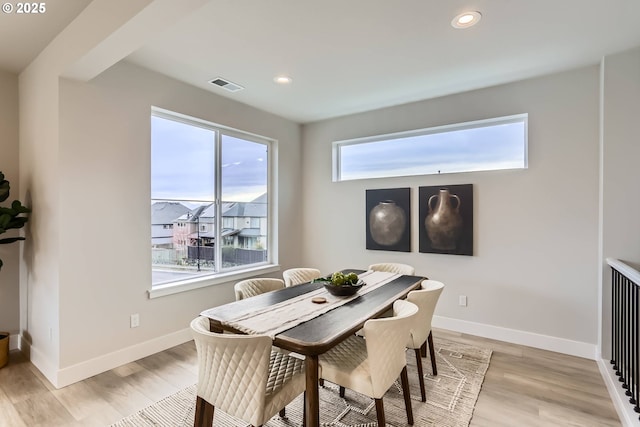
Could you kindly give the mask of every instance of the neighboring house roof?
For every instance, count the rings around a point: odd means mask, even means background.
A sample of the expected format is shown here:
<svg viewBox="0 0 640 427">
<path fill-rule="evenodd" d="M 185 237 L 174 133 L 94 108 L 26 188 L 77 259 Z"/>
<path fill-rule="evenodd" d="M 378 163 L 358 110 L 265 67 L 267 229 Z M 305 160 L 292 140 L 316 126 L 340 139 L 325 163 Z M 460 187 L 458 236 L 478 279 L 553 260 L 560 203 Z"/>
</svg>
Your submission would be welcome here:
<svg viewBox="0 0 640 427">
<path fill-rule="evenodd" d="M 156 225 L 171 224 L 175 220 L 192 211 L 188 207 L 178 202 L 156 202 L 151 205 L 151 224 Z"/>
<path fill-rule="evenodd" d="M 228 217 L 267 217 L 267 193 L 265 193 L 250 202 L 238 202 L 234 203 L 225 211 L 223 211 L 223 216 Z"/>
<path fill-rule="evenodd" d="M 250 217 L 267 218 L 267 193 L 263 194 L 250 202 L 224 202 L 222 205 L 222 217 Z M 205 207 L 201 207 L 189 212 L 189 215 L 186 214 L 174 219 L 193 222 L 198 218 L 200 222 L 207 223 L 211 223 L 215 217 L 215 204 L 211 203 Z"/>
<path fill-rule="evenodd" d="M 260 231 L 260 229 L 256 228 L 245 228 L 240 231 L 239 236 L 244 237 L 257 237 L 261 236 Z"/>
</svg>

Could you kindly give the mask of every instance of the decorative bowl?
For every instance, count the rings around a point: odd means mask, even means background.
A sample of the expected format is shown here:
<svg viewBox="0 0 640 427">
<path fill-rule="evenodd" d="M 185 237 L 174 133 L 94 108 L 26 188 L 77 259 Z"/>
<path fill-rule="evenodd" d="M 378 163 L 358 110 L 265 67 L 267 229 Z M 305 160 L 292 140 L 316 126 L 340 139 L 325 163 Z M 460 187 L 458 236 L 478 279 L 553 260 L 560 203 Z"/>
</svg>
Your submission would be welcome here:
<svg viewBox="0 0 640 427">
<path fill-rule="evenodd" d="M 330 283 L 326 283 L 324 286 L 327 291 L 331 294 L 335 296 L 351 296 L 357 293 L 360 288 L 364 285 L 364 282 L 361 280 L 354 285 L 334 285 Z"/>
</svg>

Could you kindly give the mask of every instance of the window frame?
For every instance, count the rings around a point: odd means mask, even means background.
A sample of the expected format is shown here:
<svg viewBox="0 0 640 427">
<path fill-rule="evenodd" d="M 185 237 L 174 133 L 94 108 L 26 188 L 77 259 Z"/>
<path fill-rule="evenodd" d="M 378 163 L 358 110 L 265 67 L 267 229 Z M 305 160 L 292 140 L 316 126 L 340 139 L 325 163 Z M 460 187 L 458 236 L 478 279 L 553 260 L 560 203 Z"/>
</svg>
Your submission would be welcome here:
<svg viewBox="0 0 640 427">
<path fill-rule="evenodd" d="M 365 137 L 334 141 L 332 144 L 332 182 L 339 182 L 354 181 L 366 179 L 379 179 L 409 176 L 434 175 L 439 173 L 411 173 L 395 175 L 385 175 L 346 179 L 342 178 L 341 152 L 340 151 L 342 147 L 404 138 L 431 135 L 442 133 L 495 126 L 514 123 L 523 123 L 524 129 L 524 133 L 523 148 L 524 152 L 523 167 L 518 169 L 528 169 L 528 113 L 513 115 L 438 126 Z M 457 173 L 484 172 L 494 170 L 508 170 L 506 169 L 489 169 L 448 172 L 442 173 Z"/>
<path fill-rule="evenodd" d="M 277 212 L 275 208 L 277 191 L 276 162 L 277 140 L 271 138 L 222 125 L 195 117 L 153 106 L 152 105 L 149 124 L 154 116 L 192 126 L 198 126 L 215 132 L 215 156 L 213 166 L 214 170 L 216 230 L 221 234 L 222 228 L 222 167 L 220 161 L 222 153 L 222 139 L 223 135 L 263 144 L 267 147 L 267 221 L 266 225 L 267 235 L 267 260 L 263 262 L 237 266 L 199 276 L 193 276 L 186 279 L 163 283 L 154 286 L 151 279 L 150 288 L 148 292 L 149 298 L 155 298 L 173 294 L 243 279 L 258 275 L 279 271 L 277 248 L 278 244 L 275 224 L 277 224 Z M 221 260 L 221 249 L 216 253 L 216 266 Z M 154 200 L 150 192 L 150 201 Z M 148 226 L 151 230 L 151 218 Z M 150 273 L 154 270 L 151 265 Z M 152 142 L 150 137 L 150 147 Z"/>
</svg>

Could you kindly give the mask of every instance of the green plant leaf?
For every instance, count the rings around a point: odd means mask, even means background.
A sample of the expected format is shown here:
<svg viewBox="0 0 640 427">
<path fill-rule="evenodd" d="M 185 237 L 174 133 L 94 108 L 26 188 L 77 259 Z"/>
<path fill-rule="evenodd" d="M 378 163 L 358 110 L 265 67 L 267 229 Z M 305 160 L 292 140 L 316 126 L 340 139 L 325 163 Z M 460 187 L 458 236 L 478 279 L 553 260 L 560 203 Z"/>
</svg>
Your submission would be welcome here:
<svg viewBox="0 0 640 427">
<path fill-rule="evenodd" d="M 6 213 L 0 212 L 0 230 L 5 229 L 6 227 L 9 223 L 12 217 L 10 214 Z M 4 231 L 0 231 L 1 234 Z"/>
<path fill-rule="evenodd" d="M 4 179 L 4 175 L 0 175 L 0 202 L 4 201 L 9 197 L 10 191 L 10 185 L 8 181 Z"/>
<path fill-rule="evenodd" d="M 14 200 L 12 203 L 11 208 L 17 213 L 29 213 L 31 210 L 27 207 L 21 204 L 22 203 L 18 200 Z"/>
<path fill-rule="evenodd" d="M 0 244 L 7 244 L 22 240 L 26 240 L 25 239 L 24 237 L 11 237 L 13 238 L 8 238 L 0 239 Z"/>
<path fill-rule="evenodd" d="M 25 225 L 29 218 L 25 217 L 14 217 L 16 218 L 12 218 L 6 226 L 5 228 L 8 229 L 16 229 L 21 228 Z"/>
<path fill-rule="evenodd" d="M 11 204 L 11 207 L 0 207 L 0 235 L 11 229 L 18 229 L 24 227 L 24 226 L 28 220 L 28 216 L 20 216 L 23 214 L 27 214 L 31 212 L 31 209 L 25 206 L 18 200 L 14 200 Z M 9 197 L 10 187 L 9 182 L 4 179 L 4 174 L 0 171 L 0 202 L 4 201 Z M 7 244 L 26 239 L 23 237 L 12 237 L 8 238 L 0 239 L 0 244 Z M 0 269 L 3 263 L 0 260 Z"/>
</svg>

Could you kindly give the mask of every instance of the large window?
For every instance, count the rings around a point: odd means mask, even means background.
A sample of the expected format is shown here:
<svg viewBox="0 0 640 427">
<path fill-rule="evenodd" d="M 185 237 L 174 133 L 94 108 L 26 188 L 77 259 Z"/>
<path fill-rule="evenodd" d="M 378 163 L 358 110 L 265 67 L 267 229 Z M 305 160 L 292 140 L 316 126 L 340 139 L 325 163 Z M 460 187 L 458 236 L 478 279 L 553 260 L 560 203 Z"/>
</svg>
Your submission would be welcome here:
<svg viewBox="0 0 640 427">
<path fill-rule="evenodd" d="M 333 181 L 401 176 L 523 168 L 527 168 L 527 114 L 437 127 L 406 132 L 334 142 L 333 149 Z"/>
<path fill-rule="evenodd" d="M 151 118 L 151 230 L 152 286 L 157 287 L 196 278 L 243 270 L 270 263 L 269 242 L 269 151 L 271 140 L 154 108 Z"/>
</svg>

